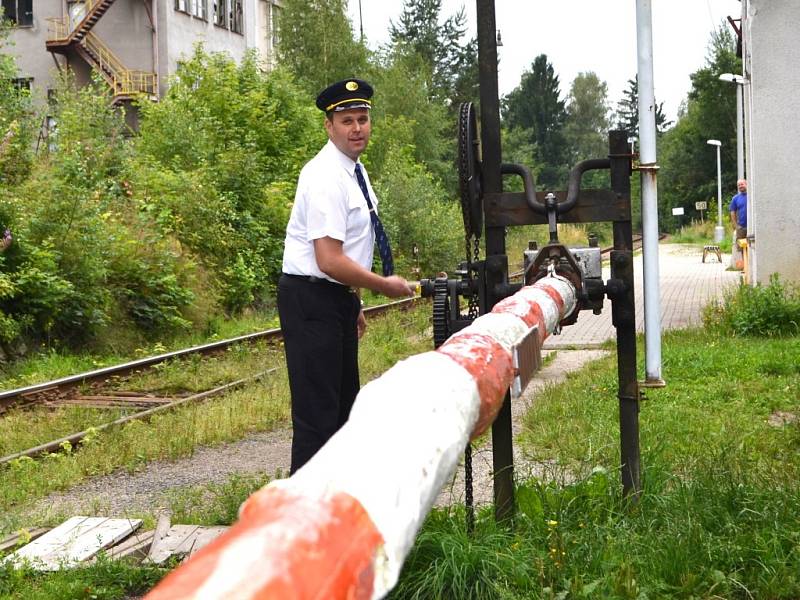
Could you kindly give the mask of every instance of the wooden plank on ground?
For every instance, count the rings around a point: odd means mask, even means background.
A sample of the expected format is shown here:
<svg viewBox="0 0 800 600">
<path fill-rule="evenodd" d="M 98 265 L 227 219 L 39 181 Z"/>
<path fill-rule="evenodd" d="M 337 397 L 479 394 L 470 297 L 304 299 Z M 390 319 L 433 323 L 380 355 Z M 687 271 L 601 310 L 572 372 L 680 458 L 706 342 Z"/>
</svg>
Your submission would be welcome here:
<svg viewBox="0 0 800 600">
<path fill-rule="evenodd" d="M 224 526 L 208 527 L 193 525 L 172 525 L 164 538 L 159 542 L 158 546 L 153 548 L 148 556 L 148 561 L 158 564 L 162 563 L 172 556 L 177 555 L 183 557 L 187 557 L 212 541 L 228 529 Z"/>
<path fill-rule="evenodd" d="M 6 551 L 19 545 L 26 544 L 34 540 L 51 530 L 53 528 L 47 527 L 40 527 L 25 531 L 21 531 L 4 538 L 0 543 L 0 552 Z"/>
<path fill-rule="evenodd" d="M 7 557 L 4 561 L 17 566 L 27 563 L 36 570 L 52 571 L 70 567 L 90 558 L 100 551 L 126 538 L 142 524 L 140 519 L 112 519 L 101 517 L 75 516 Z"/>
<path fill-rule="evenodd" d="M 136 532 L 120 543 L 111 547 L 106 550 L 106 555 L 112 559 L 120 559 L 126 557 L 131 557 L 141 560 L 145 558 L 152 543 L 155 532 L 154 530 L 140 532 Z M 91 561 L 95 560 L 94 556 Z"/>
</svg>

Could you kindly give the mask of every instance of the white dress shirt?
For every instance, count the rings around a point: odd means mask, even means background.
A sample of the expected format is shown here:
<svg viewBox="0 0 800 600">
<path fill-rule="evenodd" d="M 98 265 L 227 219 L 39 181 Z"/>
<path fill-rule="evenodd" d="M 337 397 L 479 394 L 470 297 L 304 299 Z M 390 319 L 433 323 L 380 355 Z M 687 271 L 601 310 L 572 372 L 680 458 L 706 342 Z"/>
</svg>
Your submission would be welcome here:
<svg viewBox="0 0 800 600">
<path fill-rule="evenodd" d="M 316 156 L 304 166 L 301 171 L 286 234 L 282 269 L 283 273 L 318 277 L 335 281 L 320 270 L 314 253 L 314 240 L 329 237 L 343 242 L 343 254 L 368 270 L 372 269 L 374 236 L 366 201 L 355 177 L 356 162 L 343 153 L 329 140 Z M 362 164 L 361 169 L 364 175 L 373 205 L 377 209 L 377 198 L 372 188 L 366 171 Z"/>
</svg>

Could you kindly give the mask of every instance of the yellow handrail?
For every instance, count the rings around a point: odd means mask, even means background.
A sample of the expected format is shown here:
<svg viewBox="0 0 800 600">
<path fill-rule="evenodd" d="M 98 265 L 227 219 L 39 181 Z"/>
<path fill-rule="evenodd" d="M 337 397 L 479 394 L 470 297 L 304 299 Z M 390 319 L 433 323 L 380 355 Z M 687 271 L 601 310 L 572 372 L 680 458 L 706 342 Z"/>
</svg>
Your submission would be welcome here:
<svg viewBox="0 0 800 600">
<path fill-rule="evenodd" d="M 48 41 L 56 41 L 67 40 L 83 21 L 88 18 L 96 7 L 102 0 L 84 0 L 83 5 L 83 13 L 74 24 L 73 28 L 70 17 L 51 17 L 46 20 L 51 23 L 48 29 Z"/>
<path fill-rule="evenodd" d="M 66 18 L 62 17 L 52 17 L 47 19 L 49 24 L 48 29 L 48 41 L 57 41 L 69 39 L 70 33 Z"/>
<path fill-rule="evenodd" d="M 95 56 L 101 72 L 112 87 L 115 96 L 143 93 L 153 96 L 156 92 L 156 73 L 128 70 L 117 56 L 95 35 L 89 32 L 81 43 Z"/>
<path fill-rule="evenodd" d="M 98 64 L 104 72 L 108 71 L 114 76 L 127 70 L 123 64 L 105 44 L 95 35 L 88 31 L 82 43 L 85 47 L 95 54 Z"/>
</svg>

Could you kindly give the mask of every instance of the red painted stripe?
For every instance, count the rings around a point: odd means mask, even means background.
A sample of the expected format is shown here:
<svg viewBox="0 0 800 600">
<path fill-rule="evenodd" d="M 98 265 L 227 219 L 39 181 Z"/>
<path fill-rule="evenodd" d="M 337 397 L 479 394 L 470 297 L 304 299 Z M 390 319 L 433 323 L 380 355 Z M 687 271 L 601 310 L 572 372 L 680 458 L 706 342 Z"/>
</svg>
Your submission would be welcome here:
<svg viewBox="0 0 800 600">
<path fill-rule="evenodd" d="M 499 314 L 512 314 L 522 319 L 529 328 L 538 325 L 540 342 L 543 342 L 547 334 L 545 319 L 540 305 L 534 301 L 530 301 L 519 295 L 515 295 L 507 298 L 495 305 L 491 312 Z"/>
<path fill-rule="evenodd" d="M 543 290 L 551 297 L 556 304 L 558 308 L 558 312 L 562 317 L 567 316 L 563 314 L 564 312 L 564 300 L 560 292 L 551 286 L 544 283 L 538 282 L 537 285 L 538 288 Z"/>
<path fill-rule="evenodd" d="M 480 399 L 480 405 L 478 421 L 471 435 L 471 440 L 482 434 L 495 418 L 501 407 L 505 394 L 513 379 L 513 364 L 511 354 L 502 345 L 486 334 L 465 331 L 455 334 L 436 351 L 448 356 L 468 371 L 476 381 Z"/>
<path fill-rule="evenodd" d="M 146 600 L 180 600 L 193 598 L 203 585 L 220 566 L 223 555 L 229 553 L 240 558 L 252 572 L 252 576 L 239 578 L 235 586 L 226 591 L 225 597 L 240 600 L 305 600 L 315 599 L 368 600 L 373 595 L 374 559 L 383 539 L 361 504 L 349 494 L 339 493 L 324 499 L 312 499 L 278 488 L 264 488 L 250 497 L 243 506 L 238 522 L 224 534 L 202 549 L 180 568 L 174 571 L 146 596 Z M 265 556 L 251 556 L 254 547 L 265 548 Z M 277 570 L 262 582 L 264 569 Z"/>
</svg>

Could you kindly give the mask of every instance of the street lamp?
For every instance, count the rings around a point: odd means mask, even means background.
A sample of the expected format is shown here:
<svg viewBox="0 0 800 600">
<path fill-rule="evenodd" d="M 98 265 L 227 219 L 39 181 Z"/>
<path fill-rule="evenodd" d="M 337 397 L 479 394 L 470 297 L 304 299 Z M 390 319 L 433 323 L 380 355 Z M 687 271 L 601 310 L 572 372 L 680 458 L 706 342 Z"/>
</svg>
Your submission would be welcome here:
<svg viewBox="0 0 800 600">
<path fill-rule="evenodd" d="M 712 139 L 707 140 L 707 144 L 716 146 L 717 166 L 718 208 L 718 222 L 714 232 L 714 241 L 719 244 L 724 238 L 724 229 L 722 223 L 722 203 L 721 170 L 721 166 L 720 149 L 722 144 L 719 140 Z"/>
<path fill-rule="evenodd" d="M 736 84 L 736 114 L 737 136 L 737 179 L 745 179 L 743 139 L 743 114 L 742 90 L 743 86 L 749 82 L 747 79 L 740 75 L 728 73 L 724 73 L 718 76 L 720 80 L 730 82 Z"/>
</svg>

